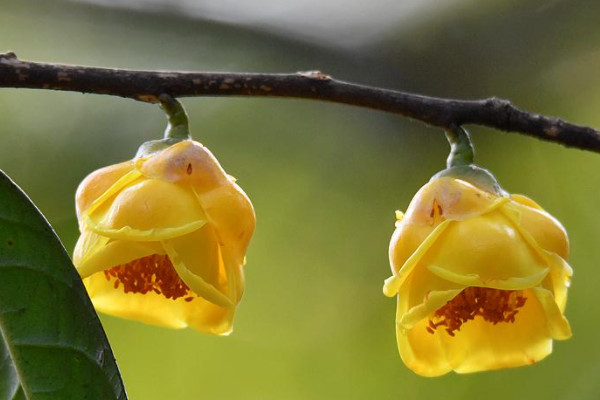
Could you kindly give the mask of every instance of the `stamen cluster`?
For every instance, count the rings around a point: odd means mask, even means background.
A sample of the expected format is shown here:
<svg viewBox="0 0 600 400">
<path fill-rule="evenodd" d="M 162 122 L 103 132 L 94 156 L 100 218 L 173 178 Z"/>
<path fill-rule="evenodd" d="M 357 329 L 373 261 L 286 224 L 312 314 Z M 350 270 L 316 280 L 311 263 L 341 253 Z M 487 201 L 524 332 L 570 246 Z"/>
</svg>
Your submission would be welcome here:
<svg viewBox="0 0 600 400">
<path fill-rule="evenodd" d="M 513 323 L 518 312 L 525 304 L 527 299 L 521 290 L 503 290 L 479 287 L 468 287 L 444 306 L 435 311 L 433 318 L 438 321 L 436 322 L 429 318 L 429 323 L 426 328 L 429 333 L 434 334 L 436 329 L 441 326 L 445 328 L 446 332 L 451 336 L 455 336 L 455 331 L 460 331 L 461 326 L 468 321 L 480 316 L 486 321 L 495 325 L 500 322 L 504 322 Z"/>
<path fill-rule="evenodd" d="M 186 296 L 184 300 L 189 302 L 193 300 L 195 296 L 188 296 L 190 289 L 181 279 L 177 274 L 168 256 L 155 254 L 138 259 L 126 264 L 113 267 L 104 271 L 104 274 L 107 280 L 114 279 L 114 288 L 116 289 L 122 284 L 125 293 L 136 293 L 145 294 L 151 291 L 173 300 Z"/>
</svg>

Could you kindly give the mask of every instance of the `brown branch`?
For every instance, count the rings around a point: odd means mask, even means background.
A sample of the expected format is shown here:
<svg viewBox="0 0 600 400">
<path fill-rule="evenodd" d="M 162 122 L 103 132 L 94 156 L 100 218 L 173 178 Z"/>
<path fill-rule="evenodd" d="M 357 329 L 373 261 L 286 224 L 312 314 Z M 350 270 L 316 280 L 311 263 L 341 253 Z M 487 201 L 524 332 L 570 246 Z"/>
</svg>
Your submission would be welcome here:
<svg viewBox="0 0 600 400">
<path fill-rule="evenodd" d="M 318 71 L 301 72 L 293 74 L 278 74 L 138 71 L 39 63 L 19 60 L 14 53 L 0 54 L 0 87 L 47 89 L 114 95 L 154 103 L 158 101 L 157 96 L 165 92 L 175 97 L 196 96 L 248 96 L 302 98 L 340 103 L 395 113 L 435 126 L 446 128 L 452 125 L 476 124 L 506 131 L 517 132 L 576 148 L 600 152 L 600 132 L 591 128 L 572 124 L 558 119 L 530 113 L 514 107 L 509 101 L 493 98 L 478 100 L 461 100 L 437 98 L 337 81 Z"/>
</svg>

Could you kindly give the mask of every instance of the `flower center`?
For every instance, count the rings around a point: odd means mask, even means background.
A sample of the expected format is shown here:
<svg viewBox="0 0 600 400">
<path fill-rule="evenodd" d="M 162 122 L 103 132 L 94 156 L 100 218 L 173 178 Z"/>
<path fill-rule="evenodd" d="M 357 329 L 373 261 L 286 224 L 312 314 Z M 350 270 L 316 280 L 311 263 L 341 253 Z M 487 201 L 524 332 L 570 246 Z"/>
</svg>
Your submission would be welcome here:
<svg viewBox="0 0 600 400">
<path fill-rule="evenodd" d="M 181 297 L 187 296 L 184 300 L 189 302 L 194 299 L 193 293 L 177 274 L 168 256 L 155 254 L 138 259 L 122 265 L 119 265 L 103 271 L 107 280 L 114 279 L 114 288 L 116 289 L 122 284 L 125 293 L 136 293 L 145 294 L 152 291 L 169 299 L 175 300 Z"/>
<path fill-rule="evenodd" d="M 429 333 L 434 334 L 436 329 L 441 326 L 445 328 L 446 332 L 451 336 L 455 336 L 455 331 L 459 331 L 461 326 L 469 320 L 473 320 L 476 316 L 480 316 L 486 321 L 495 325 L 500 322 L 505 322 L 514 323 L 516 314 L 519 312 L 519 308 L 523 307 L 527 299 L 521 290 L 504 290 L 476 287 L 468 287 L 458 295 L 442 307 L 435 311 L 426 328 Z"/>
</svg>

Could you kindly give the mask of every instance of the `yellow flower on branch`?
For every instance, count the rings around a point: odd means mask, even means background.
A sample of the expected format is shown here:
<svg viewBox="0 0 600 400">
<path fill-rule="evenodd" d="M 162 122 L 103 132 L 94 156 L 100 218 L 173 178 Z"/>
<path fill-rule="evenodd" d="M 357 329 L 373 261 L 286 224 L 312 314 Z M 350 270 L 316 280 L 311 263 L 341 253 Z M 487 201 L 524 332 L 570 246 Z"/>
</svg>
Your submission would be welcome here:
<svg viewBox="0 0 600 400">
<path fill-rule="evenodd" d="M 170 146 L 126 162 L 100 169 L 87 176 L 77 189 L 76 204 L 81 234 L 74 252 L 74 263 L 96 308 L 105 313 L 172 328 L 191 327 L 199 331 L 216 334 L 227 334 L 231 331 L 234 312 L 243 292 L 245 253 L 255 226 L 254 210 L 248 198 L 231 177 L 226 174 L 212 153 L 198 142 L 183 140 Z"/>
<path fill-rule="evenodd" d="M 398 296 L 396 327 L 399 352 L 405 364 L 415 372 L 424 376 L 438 376 L 453 370 L 464 373 L 532 364 L 551 354 L 553 339 L 562 340 L 571 337 L 571 330 L 564 316 L 571 269 L 567 262 L 569 248 L 567 235 L 560 223 L 529 198 L 519 195 L 505 195 L 456 177 L 442 176 L 434 178 L 415 195 L 405 215 L 397 213 L 396 229 L 391 240 L 389 253 L 393 276 L 385 281 L 384 292 L 387 296 Z"/>
</svg>

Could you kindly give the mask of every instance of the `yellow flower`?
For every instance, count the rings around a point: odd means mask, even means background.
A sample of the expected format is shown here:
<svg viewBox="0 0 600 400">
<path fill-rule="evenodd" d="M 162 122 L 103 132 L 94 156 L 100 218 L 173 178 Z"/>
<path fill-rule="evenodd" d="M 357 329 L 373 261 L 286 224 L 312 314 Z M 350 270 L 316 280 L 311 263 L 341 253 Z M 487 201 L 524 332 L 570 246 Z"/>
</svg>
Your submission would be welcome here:
<svg viewBox="0 0 600 400">
<path fill-rule="evenodd" d="M 199 331 L 217 334 L 231 333 L 234 312 L 243 292 L 245 252 L 255 227 L 255 217 L 252 205 L 244 193 L 225 172 L 209 150 L 197 142 L 185 140 L 150 155 L 100 169 L 87 176 L 77 189 L 76 204 L 81 234 L 74 252 L 74 263 L 96 308 L 105 313 L 171 328 L 191 327 Z"/>
<path fill-rule="evenodd" d="M 553 339 L 562 340 L 572 336 L 569 324 L 563 315 L 572 270 L 566 261 L 569 251 L 568 238 L 562 225 L 532 200 L 521 195 L 503 196 L 483 190 L 464 180 L 448 177 L 439 177 L 432 180 L 417 193 L 404 216 L 399 212 L 389 252 L 393 276 L 385 282 L 384 293 L 388 296 L 398 295 L 396 327 L 399 352 L 406 365 L 416 373 L 425 376 L 439 376 L 452 370 L 463 373 L 533 364 L 551 353 Z"/>
</svg>

